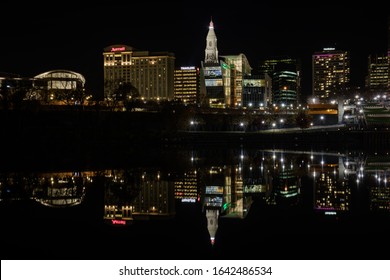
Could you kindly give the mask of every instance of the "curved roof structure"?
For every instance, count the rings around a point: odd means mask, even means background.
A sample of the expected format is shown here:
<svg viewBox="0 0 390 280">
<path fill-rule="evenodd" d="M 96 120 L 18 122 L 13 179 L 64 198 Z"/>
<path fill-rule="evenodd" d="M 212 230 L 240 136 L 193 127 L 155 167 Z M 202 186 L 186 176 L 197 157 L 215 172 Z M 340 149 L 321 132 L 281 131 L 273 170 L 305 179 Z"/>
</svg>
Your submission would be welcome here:
<svg viewBox="0 0 390 280">
<path fill-rule="evenodd" d="M 85 84 L 85 80 L 84 76 L 79 73 L 73 71 L 60 69 L 58 70 L 53 70 L 45 72 L 35 76 L 34 78 L 39 79 L 45 79 L 64 80 L 76 80 L 81 82 L 83 87 Z"/>
</svg>

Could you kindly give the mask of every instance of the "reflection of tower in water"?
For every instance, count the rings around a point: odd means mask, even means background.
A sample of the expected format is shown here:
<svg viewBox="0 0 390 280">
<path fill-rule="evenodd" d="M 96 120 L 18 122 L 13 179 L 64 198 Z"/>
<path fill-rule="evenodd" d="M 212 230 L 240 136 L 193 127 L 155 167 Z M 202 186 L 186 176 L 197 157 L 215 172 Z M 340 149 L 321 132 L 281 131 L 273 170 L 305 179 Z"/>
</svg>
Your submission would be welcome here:
<svg viewBox="0 0 390 280">
<path fill-rule="evenodd" d="M 207 227 L 210 237 L 210 241 L 213 245 L 215 241 L 215 237 L 218 227 L 219 215 L 222 208 L 225 189 L 226 180 L 225 173 L 225 168 L 220 166 L 213 166 L 203 171 L 203 184 L 205 184 L 204 188 L 203 197 L 203 210 L 205 213 L 207 220 Z"/>
<path fill-rule="evenodd" d="M 206 216 L 207 220 L 207 227 L 210 237 L 210 241 L 213 246 L 215 242 L 215 238 L 218 227 L 218 222 L 220 211 L 220 209 L 212 207 L 205 207 Z"/>
</svg>

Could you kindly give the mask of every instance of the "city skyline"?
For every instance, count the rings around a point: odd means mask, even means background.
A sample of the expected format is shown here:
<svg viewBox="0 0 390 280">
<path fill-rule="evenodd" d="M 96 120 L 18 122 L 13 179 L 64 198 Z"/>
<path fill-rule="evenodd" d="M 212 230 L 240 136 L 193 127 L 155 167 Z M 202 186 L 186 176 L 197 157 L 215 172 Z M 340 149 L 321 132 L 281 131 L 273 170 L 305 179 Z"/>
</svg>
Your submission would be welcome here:
<svg viewBox="0 0 390 280">
<path fill-rule="evenodd" d="M 311 57 L 314 52 L 321 51 L 323 47 L 333 47 L 350 52 L 351 60 L 351 84 L 357 86 L 364 86 L 364 77 L 367 73 L 367 62 L 369 54 L 385 54 L 387 50 L 387 12 L 378 12 L 374 15 L 361 8 L 339 10 L 339 14 L 332 14 L 332 21 L 328 21 L 327 17 L 328 12 L 313 8 L 299 9 L 277 9 L 271 5 L 263 7 L 260 11 L 248 6 L 242 17 L 232 13 L 232 9 L 214 2 L 205 6 L 199 5 L 189 10 L 181 2 L 175 11 L 163 3 L 153 2 L 150 7 L 144 7 L 139 4 L 130 6 L 120 5 L 111 9 L 101 6 L 89 8 L 59 7 L 50 14 L 35 7 L 34 10 L 15 11 L 15 7 L 10 6 L 9 11 L 1 20 L 1 25 L 5 26 L 1 48 L 1 65 L 0 72 L 12 73 L 30 77 L 55 69 L 63 69 L 75 71 L 85 76 L 87 89 L 101 96 L 103 87 L 103 49 L 109 45 L 118 44 L 128 45 L 140 50 L 174 52 L 176 59 L 176 66 L 198 66 L 204 58 L 209 21 L 213 20 L 218 41 L 219 56 L 245 53 L 252 68 L 257 68 L 262 60 L 281 55 L 302 59 L 302 80 L 303 94 L 307 95 L 311 87 Z M 25 28 L 19 28 L 16 23 L 22 19 L 27 23 Z M 130 11 L 125 16 L 113 11 Z M 139 14 L 135 11 L 145 11 Z M 144 13 L 145 19 L 141 20 Z"/>
</svg>

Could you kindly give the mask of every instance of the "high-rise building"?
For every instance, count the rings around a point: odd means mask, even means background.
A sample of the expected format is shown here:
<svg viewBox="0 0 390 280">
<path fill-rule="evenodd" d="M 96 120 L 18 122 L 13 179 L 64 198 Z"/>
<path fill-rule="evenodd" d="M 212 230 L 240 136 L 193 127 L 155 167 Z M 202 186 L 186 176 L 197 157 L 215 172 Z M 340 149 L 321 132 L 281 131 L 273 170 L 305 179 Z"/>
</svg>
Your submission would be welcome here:
<svg viewBox="0 0 390 280">
<path fill-rule="evenodd" d="M 242 107 L 244 108 L 263 109 L 268 106 L 271 101 L 271 95 L 272 81 L 271 77 L 267 74 L 263 75 L 257 75 L 245 76 L 243 79 Z"/>
<path fill-rule="evenodd" d="M 387 33 L 388 37 L 388 47 L 387 45 L 388 49 L 388 57 L 390 57 L 390 15 L 388 18 L 388 35 Z M 390 64 L 390 59 L 389 62 Z"/>
<path fill-rule="evenodd" d="M 242 106 L 243 82 L 244 76 L 250 75 L 252 69 L 245 55 L 241 53 L 237 55 L 232 55 L 220 56 L 223 60 L 224 64 L 222 65 L 224 70 L 223 73 L 225 73 L 224 77 L 225 93 L 226 96 L 231 96 L 229 101 L 230 107 L 238 107 Z"/>
<path fill-rule="evenodd" d="M 209 107 L 220 108 L 234 108 L 243 106 L 243 78 L 250 75 L 252 69 L 245 55 L 241 53 L 237 55 L 225 55 L 218 58 L 217 38 L 215 33 L 213 21 L 210 21 L 208 33 L 206 39 L 205 59 L 201 63 L 201 88 L 206 100 L 205 104 Z"/>
<path fill-rule="evenodd" d="M 226 104 L 230 104 L 230 93 L 225 98 L 225 93 L 223 75 L 222 71 L 223 71 L 218 55 L 217 40 L 216 34 L 215 34 L 213 21 L 211 19 L 209 26 L 209 30 L 206 39 L 205 59 L 201 63 L 201 88 L 204 92 L 200 94 L 205 96 L 205 105 L 209 107 L 216 108 L 225 108 Z"/>
<path fill-rule="evenodd" d="M 301 65 L 300 60 L 284 56 L 280 56 L 269 59 L 263 60 L 260 65 L 259 70 L 262 75 L 267 74 L 272 78 L 272 102 L 278 104 L 285 104 L 286 106 L 291 105 L 295 105 L 300 102 L 301 88 Z"/>
<path fill-rule="evenodd" d="M 315 52 L 312 56 L 312 93 L 314 97 L 319 98 L 322 102 L 326 102 L 337 97 L 343 93 L 348 89 L 350 78 L 350 61 L 348 51 L 336 50 L 333 48 L 324 48 L 323 51 Z"/>
<path fill-rule="evenodd" d="M 200 68 L 193 66 L 186 66 L 178 68 L 174 72 L 174 99 L 182 102 L 185 104 L 199 104 L 200 94 Z"/>
<path fill-rule="evenodd" d="M 389 57 L 384 55 L 382 56 L 374 55 L 370 55 L 368 59 L 368 75 L 366 81 L 366 87 L 370 93 L 377 94 L 383 94 L 388 92 L 389 80 Z"/>
<path fill-rule="evenodd" d="M 272 102 L 275 104 L 288 106 L 293 107 L 293 105 L 297 105 L 298 101 L 297 87 L 299 78 L 297 72 L 291 71 L 282 70 L 280 71 L 274 71 L 272 78 L 272 89 L 273 95 Z"/>
<path fill-rule="evenodd" d="M 389 92 L 390 90 L 390 15 L 388 18 L 388 47 L 387 45 L 388 49 L 388 53 L 387 51 L 388 58 L 389 68 L 387 69 L 389 69 L 388 86 Z"/>
<path fill-rule="evenodd" d="M 103 53 L 104 61 L 104 96 L 105 100 L 110 100 L 114 94 L 115 91 L 121 83 L 130 83 L 138 90 L 141 99 L 158 101 L 163 100 L 173 100 L 175 57 L 173 53 L 167 52 L 159 52 L 139 51 L 127 45 L 112 45 L 105 48 Z"/>
</svg>

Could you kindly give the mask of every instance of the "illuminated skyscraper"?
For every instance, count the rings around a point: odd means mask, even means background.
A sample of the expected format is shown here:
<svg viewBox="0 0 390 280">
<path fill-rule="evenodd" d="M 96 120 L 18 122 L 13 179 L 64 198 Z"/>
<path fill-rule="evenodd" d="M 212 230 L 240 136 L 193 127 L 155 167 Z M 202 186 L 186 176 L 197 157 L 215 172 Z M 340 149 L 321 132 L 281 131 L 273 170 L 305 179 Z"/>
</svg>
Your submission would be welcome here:
<svg viewBox="0 0 390 280">
<path fill-rule="evenodd" d="M 205 59 L 201 63 L 201 72 L 202 88 L 205 92 L 201 94 L 205 96 L 205 105 L 209 107 L 225 108 L 226 104 L 230 102 L 230 94 L 225 97 L 224 83 L 223 79 L 222 66 L 219 61 L 218 55 L 217 40 L 216 34 L 215 34 L 213 21 L 210 21 L 208 33 L 206 39 Z"/>
<path fill-rule="evenodd" d="M 388 18 L 388 47 L 387 45 L 388 49 L 388 57 L 390 57 L 390 15 Z M 389 62 L 390 64 L 390 60 L 389 58 Z"/>
<path fill-rule="evenodd" d="M 103 53 L 104 61 L 104 99 L 109 101 L 120 83 L 129 82 L 139 91 L 141 99 L 146 100 L 153 100 L 157 101 L 164 100 L 173 100 L 174 71 L 175 63 L 175 57 L 173 53 L 167 52 L 159 52 L 139 51 L 129 46 L 123 45 L 113 45 L 105 48 Z"/>
<path fill-rule="evenodd" d="M 313 95 L 323 101 L 329 101 L 329 99 L 337 98 L 341 94 L 347 90 L 350 79 L 350 61 L 348 52 L 334 49 L 335 48 L 324 48 L 323 51 L 314 53 L 312 57 L 312 77 Z"/>
<path fill-rule="evenodd" d="M 174 75 L 174 99 L 182 102 L 185 104 L 195 104 L 199 103 L 200 79 L 200 71 L 198 67 L 192 66 L 186 67 L 181 67 L 175 70 Z"/>
<path fill-rule="evenodd" d="M 368 70 L 367 83 L 366 85 L 368 90 L 372 93 L 378 94 L 382 94 L 388 92 L 389 80 L 389 57 L 384 55 L 382 56 L 374 55 L 370 55 L 368 59 Z"/>
<path fill-rule="evenodd" d="M 262 75 L 268 74 L 272 79 L 272 96 L 270 101 L 277 104 L 294 105 L 299 102 L 301 91 L 301 65 L 300 60 L 288 57 L 283 56 L 281 57 L 276 57 L 271 59 L 267 59 L 261 62 L 259 69 Z"/>
<path fill-rule="evenodd" d="M 230 107 L 238 107 L 242 106 L 243 82 L 243 78 L 251 74 L 252 69 L 245 55 L 241 53 L 237 55 L 231 55 L 221 56 L 224 62 L 223 67 L 224 80 L 225 90 L 225 96 L 231 96 L 229 101 Z"/>
<path fill-rule="evenodd" d="M 388 46 L 388 51 L 387 56 L 388 54 L 388 61 L 389 65 L 388 67 L 389 71 L 388 84 L 388 88 L 390 92 L 390 15 L 388 18 L 388 44 L 387 48 Z"/>
</svg>

